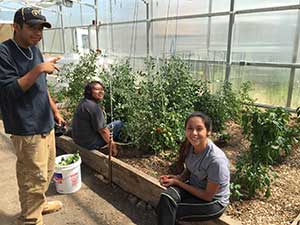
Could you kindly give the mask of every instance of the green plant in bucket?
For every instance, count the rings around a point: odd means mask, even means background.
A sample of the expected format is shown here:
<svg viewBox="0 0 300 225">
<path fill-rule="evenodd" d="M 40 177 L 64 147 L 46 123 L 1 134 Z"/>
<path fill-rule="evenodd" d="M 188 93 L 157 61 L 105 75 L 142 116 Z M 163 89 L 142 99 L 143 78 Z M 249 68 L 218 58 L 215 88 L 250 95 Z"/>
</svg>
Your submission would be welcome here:
<svg viewBox="0 0 300 225">
<path fill-rule="evenodd" d="M 77 153 L 74 154 L 65 158 L 63 157 L 62 156 L 61 161 L 57 164 L 60 166 L 66 166 L 74 163 L 79 160 L 80 156 L 78 151 Z"/>
</svg>

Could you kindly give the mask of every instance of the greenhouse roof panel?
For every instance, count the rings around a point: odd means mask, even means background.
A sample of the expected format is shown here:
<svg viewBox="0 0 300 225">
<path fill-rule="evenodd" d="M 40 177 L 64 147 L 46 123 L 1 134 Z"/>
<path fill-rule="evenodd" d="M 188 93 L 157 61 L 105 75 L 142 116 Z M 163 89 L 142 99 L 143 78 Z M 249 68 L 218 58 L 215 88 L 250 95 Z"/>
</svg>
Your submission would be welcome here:
<svg viewBox="0 0 300 225">
<path fill-rule="evenodd" d="M 20 0 L 22 1 L 16 0 L 0 0 L 0 4 L 5 2 L 6 3 L 16 3 L 15 9 L 26 6 L 33 6 L 41 8 L 46 8 L 55 5 L 63 4 L 65 6 L 72 6 L 73 3 L 80 3 L 85 4 L 81 2 L 83 1 L 77 0 Z M 1 6 L 0 6 L 0 8 L 6 8 Z"/>
</svg>

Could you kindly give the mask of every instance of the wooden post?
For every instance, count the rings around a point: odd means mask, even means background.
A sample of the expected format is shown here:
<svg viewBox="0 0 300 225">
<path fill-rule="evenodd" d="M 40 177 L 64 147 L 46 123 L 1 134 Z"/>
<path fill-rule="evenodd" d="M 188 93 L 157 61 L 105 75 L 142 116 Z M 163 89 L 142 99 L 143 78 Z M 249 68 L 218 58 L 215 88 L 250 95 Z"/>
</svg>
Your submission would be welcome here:
<svg viewBox="0 0 300 225">
<path fill-rule="evenodd" d="M 112 187 L 112 163 L 111 159 L 112 155 L 112 149 L 113 145 L 112 147 L 113 137 L 113 129 L 114 128 L 110 129 L 110 136 L 109 147 L 108 145 L 109 149 L 109 153 L 108 162 L 109 160 L 108 167 L 109 167 L 108 169 L 108 173 L 109 183 Z"/>
</svg>

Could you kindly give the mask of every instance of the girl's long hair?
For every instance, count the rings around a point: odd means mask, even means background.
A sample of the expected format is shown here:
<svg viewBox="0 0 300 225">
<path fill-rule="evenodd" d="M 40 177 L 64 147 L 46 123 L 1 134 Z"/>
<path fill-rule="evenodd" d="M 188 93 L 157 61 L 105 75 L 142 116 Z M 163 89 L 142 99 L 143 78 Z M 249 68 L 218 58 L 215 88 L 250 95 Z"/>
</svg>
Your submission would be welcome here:
<svg viewBox="0 0 300 225">
<path fill-rule="evenodd" d="M 176 165 L 176 173 L 180 174 L 184 169 L 184 165 L 185 159 L 188 153 L 188 149 L 189 150 L 191 145 L 189 141 L 188 141 L 186 137 L 183 142 L 182 142 L 180 146 L 179 151 L 178 157 Z"/>
<path fill-rule="evenodd" d="M 177 173 L 181 173 L 183 171 L 184 167 L 184 163 L 190 148 L 191 148 L 191 144 L 186 137 L 185 137 L 184 141 L 181 144 L 179 150 L 178 159 L 176 165 L 176 167 Z M 210 132 L 212 129 L 212 123 L 210 117 L 205 114 L 202 112 L 193 112 L 186 118 L 185 123 L 185 130 L 189 120 L 194 117 L 199 117 L 202 119 L 207 130 L 207 132 Z"/>
</svg>

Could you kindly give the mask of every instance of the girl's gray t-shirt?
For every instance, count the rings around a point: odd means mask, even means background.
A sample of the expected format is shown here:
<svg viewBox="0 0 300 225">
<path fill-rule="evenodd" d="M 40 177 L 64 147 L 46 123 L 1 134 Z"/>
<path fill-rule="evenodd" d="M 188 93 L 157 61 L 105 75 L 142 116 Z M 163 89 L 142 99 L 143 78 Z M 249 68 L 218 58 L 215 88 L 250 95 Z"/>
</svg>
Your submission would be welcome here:
<svg viewBox="0 0 300 225">
<path fill-rule="evenodd" d="M 195 154 L 193 147 L 190 148 L 187 156 L 185 160 L 185 164 L 187 168 L 191 173 L 190 178 L 190 184 L 201 189 L 206 189 L 207 184 L 208 180 L 221 186 L 213 198 L 219 200 L 222 205 L 225 206 L 229 203 L 230 189 L 229 190 L 230 178 L 229 162 L 223 151 L 218 147 L 210 140 L 204 152 Z"/>
</svg>

